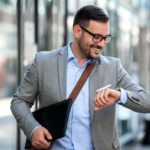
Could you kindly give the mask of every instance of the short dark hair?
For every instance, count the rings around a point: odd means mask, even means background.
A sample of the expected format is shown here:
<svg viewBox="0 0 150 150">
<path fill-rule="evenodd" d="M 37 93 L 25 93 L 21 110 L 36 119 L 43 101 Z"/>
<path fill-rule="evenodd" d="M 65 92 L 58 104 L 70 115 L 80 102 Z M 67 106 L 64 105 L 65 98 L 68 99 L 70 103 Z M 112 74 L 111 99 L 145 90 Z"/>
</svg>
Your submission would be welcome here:
<svg viewBox="0 0 150 150">
<path fill-rule="evenodd" d="M 88 26 L 89 21 L 92 20 L 101 22 L 105 23 L 109 21 L 109 17 L 103 9 L 99 7 L 92 5 L 87 5 L 83 7 L 78 10 L 74 18 L 73 26 L 77 24 L 81 25 Z"/>
</svg>

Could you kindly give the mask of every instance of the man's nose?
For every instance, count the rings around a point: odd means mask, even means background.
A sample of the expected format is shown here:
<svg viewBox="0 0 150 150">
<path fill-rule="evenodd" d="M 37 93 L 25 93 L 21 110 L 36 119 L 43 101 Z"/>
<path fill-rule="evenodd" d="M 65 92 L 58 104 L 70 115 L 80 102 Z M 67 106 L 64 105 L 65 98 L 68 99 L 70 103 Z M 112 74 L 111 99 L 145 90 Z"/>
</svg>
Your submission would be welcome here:
<svg viewBox="0 0 150 150">
<path fill-rule="evenodd" d="M 104 48 L 106 45 L 106 43 L 104 39 L 103 39 L 97 43 L 100 47 Z"/>
</svg>

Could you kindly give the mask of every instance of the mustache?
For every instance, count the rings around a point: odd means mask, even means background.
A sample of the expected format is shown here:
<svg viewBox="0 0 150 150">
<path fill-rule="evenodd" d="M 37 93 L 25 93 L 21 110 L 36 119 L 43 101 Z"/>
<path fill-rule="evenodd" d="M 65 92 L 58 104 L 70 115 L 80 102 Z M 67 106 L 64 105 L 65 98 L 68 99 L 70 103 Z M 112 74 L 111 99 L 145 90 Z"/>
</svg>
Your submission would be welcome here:
<svg viewBox="0 0 150 150">
<path fill-rule="evenodd" d="M 92 44 L 92 45 L 89 46 L 92 48 L 102 49 L 102 47 L 101 46 Z"/>
</svg>

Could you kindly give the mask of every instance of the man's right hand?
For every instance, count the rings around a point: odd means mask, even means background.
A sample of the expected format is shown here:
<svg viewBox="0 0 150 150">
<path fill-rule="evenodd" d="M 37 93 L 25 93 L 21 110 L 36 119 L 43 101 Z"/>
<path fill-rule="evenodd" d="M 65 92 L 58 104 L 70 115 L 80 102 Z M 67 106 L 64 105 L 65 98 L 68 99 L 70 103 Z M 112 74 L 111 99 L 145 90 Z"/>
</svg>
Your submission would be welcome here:
<svg viewBox="0 0 150 150">
<path fill-rule="evenodd" d="M 52 140 L 52 136 L 51 135 L 46 128 L 42 127 L 39 127 L 33 131 L 32 136 L 32 146 L 36 148 L 43 149 L 48 149 L 50 146 L 51 142 L 50 141 Z"/>
</svg>

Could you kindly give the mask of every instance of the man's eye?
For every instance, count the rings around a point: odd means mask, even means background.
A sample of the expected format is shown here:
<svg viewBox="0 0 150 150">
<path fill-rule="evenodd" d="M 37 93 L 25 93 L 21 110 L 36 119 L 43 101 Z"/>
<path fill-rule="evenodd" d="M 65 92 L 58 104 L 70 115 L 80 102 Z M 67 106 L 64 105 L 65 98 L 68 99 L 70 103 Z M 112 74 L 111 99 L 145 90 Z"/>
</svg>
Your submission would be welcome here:
<svg viewBox="0 0 150 150">
<path fill-rule="evenodd" d="M 95 38 L 93 39 L 101 40 L 103 37 L 97 35 L 93 37 Z"/>
<path fill-rule="evenodd" d="M 97 36 L 94 36 L 95 39 L 101 39 L 102 37 L 95 35 Z"/>
</svg>

